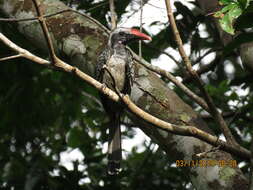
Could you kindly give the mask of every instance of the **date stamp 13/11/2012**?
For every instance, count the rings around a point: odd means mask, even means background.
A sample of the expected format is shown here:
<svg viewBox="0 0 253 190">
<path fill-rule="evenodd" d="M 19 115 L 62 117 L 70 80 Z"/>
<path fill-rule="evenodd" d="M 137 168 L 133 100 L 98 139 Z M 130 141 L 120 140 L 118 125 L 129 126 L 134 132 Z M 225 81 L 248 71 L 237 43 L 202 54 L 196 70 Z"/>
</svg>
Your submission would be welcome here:
<svg viewBox="0 0 253 190">
<path fill-rule="evenodd" d="M 176 160 L 176 167 L 212 167 L 216 166 L 223 167 L 237 167 L 237 161 L 235 160 Z"/>
</svg>

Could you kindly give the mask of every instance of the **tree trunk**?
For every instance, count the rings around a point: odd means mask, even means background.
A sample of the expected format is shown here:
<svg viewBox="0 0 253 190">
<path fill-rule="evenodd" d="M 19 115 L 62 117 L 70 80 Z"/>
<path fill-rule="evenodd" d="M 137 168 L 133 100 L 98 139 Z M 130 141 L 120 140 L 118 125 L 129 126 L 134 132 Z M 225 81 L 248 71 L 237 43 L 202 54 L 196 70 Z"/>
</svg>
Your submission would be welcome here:
<svg viewBox="0 0 253 190">
<path fill-rule="evenodd" d="M 67 62 L 78 67 L 83 71 L 93 76 L 96 62 L 97 56 L 107 43 L 108 32 L 102 26 L 87 16 L 82 16 L 72 12 L 66 12 L 46 19 L 55 48 L 59 56 L 67 58 Z M 142 66 L 136 63 L 135 72 L 136 70 L 136 80 L 131 94 L 131 98 L 139 107 L 153 115 L 171 123 L 185 125 L 193 125 L 212 134 L 212 132 L 200 118 L 197 113 L 193 111 L 191 107 L 185 103 L 156 75 Z M 167 155 L 172 161 L 181 160 L 193 160 L 195 154 L 210 150 L 211 146 L 195 138 L 175 135 L 166 132 L 153 127 L 146 123 L 133 118 L 133 122 L 137 122 L 142 130 L 167 153 Z M 240 169 L 228 165 L 224 167 L 212 166 L 214 167 L 185 167 L 185 171 L 189 173 L 193 186 L 200 190 L 223 189 L 247 189 L 248 182 L 242 173 Z M 31 0 L 0 0 L 0 10 L 8 17 L 20 18 L 28 18 L 37 16 Z M 28 21 L 26 22 L 17 22 L 18 31 L 24 35 L 29 41 L 42 50 L 46 51 L 47 47 L 38 21 Z M 47 1 L 41 0 L 40 7 L 45 14 L 49 14 L 69 8 L 57 0 L 51 1 Z M 231 155 L 222 151 L 218 151 L 210 154 L 209 160 L 232 160 Z"/>
</svg>

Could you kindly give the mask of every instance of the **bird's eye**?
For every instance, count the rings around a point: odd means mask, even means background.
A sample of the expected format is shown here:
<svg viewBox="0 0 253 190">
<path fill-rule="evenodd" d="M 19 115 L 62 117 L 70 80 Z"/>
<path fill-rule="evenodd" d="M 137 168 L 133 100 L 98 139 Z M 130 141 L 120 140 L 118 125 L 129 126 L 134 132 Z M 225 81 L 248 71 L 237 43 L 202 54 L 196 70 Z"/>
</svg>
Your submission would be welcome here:
<svg viewBox="0 0 253 190">
<path fill-rule="evenodd" d="M 124 32 L 119 32 L 119 35 L 124 35 Z"/>
</svg>

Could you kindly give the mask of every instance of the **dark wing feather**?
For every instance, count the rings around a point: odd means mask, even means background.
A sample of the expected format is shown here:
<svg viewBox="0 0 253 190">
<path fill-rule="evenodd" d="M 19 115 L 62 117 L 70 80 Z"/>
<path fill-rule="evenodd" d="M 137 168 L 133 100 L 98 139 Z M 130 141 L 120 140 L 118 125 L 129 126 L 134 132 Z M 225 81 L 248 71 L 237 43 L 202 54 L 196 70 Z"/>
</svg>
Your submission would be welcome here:
<svg viewBox="0 0 253 190">
<path fill-rule="evenodd" d="M 98 81 L 102 82 L 104 72 L 103 67 L 106 63 L 109 57 L 109 49 L 107 48 L 98 56 L 96 69 L 95 72 L 95 77 Z"/>
<path fill-rule="evenodd" d="M 131 93 L 131 89 L 133 84 L 134 76 L 134 62 L 133 57 L 131 53 L 128 49 L 126 49 L 127 51 L 128 56 L 127 57 L 128 60 L 127 61 L 128 64 L 126 64 L 126 82 L 125 87 L 123 93 L 125 94 L 129 94 Z"/>
</svg>

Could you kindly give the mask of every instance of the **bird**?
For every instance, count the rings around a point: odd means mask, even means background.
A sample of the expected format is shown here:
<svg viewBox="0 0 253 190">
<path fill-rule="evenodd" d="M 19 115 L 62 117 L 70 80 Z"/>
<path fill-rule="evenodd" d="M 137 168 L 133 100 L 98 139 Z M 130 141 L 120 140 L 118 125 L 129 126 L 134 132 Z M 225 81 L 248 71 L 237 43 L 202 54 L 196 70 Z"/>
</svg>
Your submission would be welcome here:
<svg viewBox="0 0 253 190">
<path fill-rule="evenodd" d="M 107 45 L 98 58 L 95 75 L 96 79 L 105 85 L 112 90 L 116 89 L 120 92 L 124 94 L 130 94 L 134 78 L 133 58 L 131 52 L 126 47 L 129 43 L 140 40 L 151 40 L 151 37 L 143 33 L 136 29 L 132 28 L 126 28 L 120 27 L 113 30 L 110 34 Z M 120 117 L 125 108 L 120 104 L 115 102 L 110 99 L 104 94 L 100 93 L 101 101 L 105 111 L 109 117 L 109 127 L 108 150 L 108 164 L 107 173 L 110 175 L 116 175 L 120 173 L 121 169 L 120 163 L 122 159 L 121 138 Z"/>
</svg>

